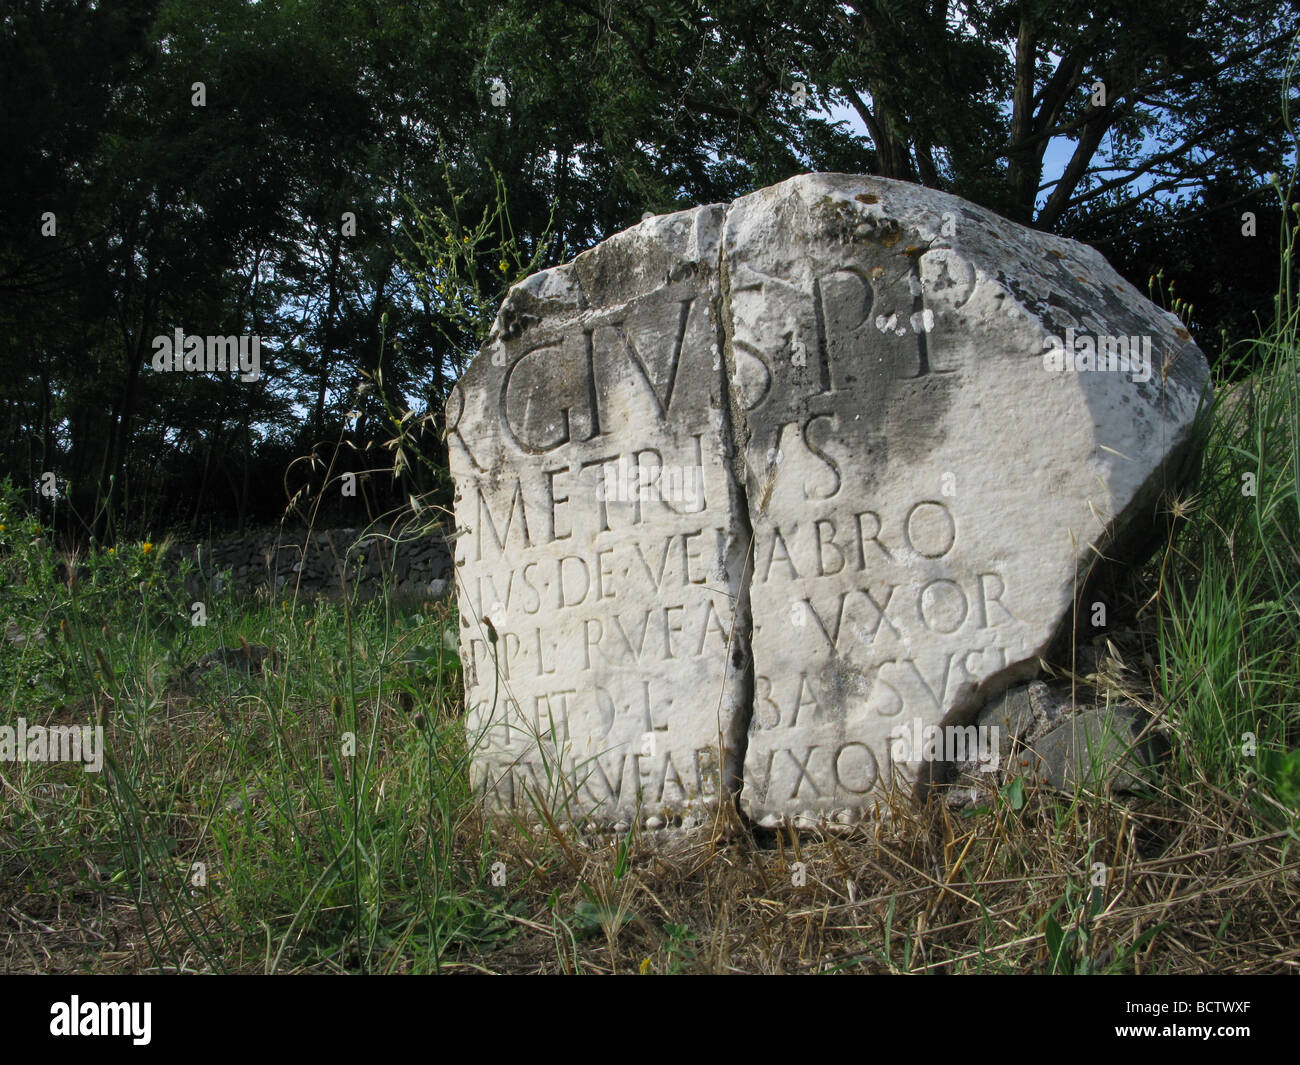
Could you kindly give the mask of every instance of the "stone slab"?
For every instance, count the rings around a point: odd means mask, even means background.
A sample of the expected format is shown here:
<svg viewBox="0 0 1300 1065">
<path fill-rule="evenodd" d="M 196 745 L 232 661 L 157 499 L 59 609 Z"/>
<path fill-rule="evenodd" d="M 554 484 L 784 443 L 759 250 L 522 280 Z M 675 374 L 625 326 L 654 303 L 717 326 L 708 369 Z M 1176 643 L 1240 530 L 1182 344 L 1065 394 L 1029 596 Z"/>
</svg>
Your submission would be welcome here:
<svg viewBox="0 0 1300 1065">
<path fill-rule="evenodd" d="M 518 809 L 543 801 L 563 820 L 658 827 L 700 817 L 721 794 L 742 783 L 741 808 L 760 825 L 848 823 L 873 815 L 886 789 L 925 778 L 925 759 L 898 747 L 898 736 L 969 721 L 988 698 L 1037 672 L 1038 660 L 1073 622 L 1075 602 L 1103 552 L 1141 549 L 1160 494 L 1188 447 L 1209 368 L 1178 319 L 1151 304 L 1089 247 L 1023 228 L 955 197 L 910 184 L 852 175 L 805 175 L 726 204 L 651 219 L 511 289 L 489 339 L 447 404 L 448 445 L 456 492 L 456 569 L 475 781 L 492 809 Z"/>
<path fill-rule="evenodd" d="M 733 471 L 720 316 L 719 247 L 723 207 L 709 206 L 649 220 L 615 236 L 566 265 L 534 275 L 510 291 L 484 349 L 453 391 L 446 418 L 450 463 L 456 486 L 456 570 L 474 781 L 492 810 L 530 813 L 541 803 L 559 820 L 626 827 L 636 818 L 653 828 L 701 819 L 719 795 L 736 787 L 747 713 L 748 622 L 742 584 L 749 532 Z"/>
<path fill-rule="evenodd" d="M 892 735 L 970 718 L 989 693 L 1031 673 L 1069 616 L 1099 545 L 1147 514 L 1170 455 L 1187 442 L 1208 369 L 1179 320 L 1149 303 L 1091 248 L 1021 227 L 954 197 L 910 184 L 846 175 L 805 175 L 737 200 L 726 213 L 723 250 L 733 417 L 754 540 L 751 592 L 755 686 L 741 806 L 759 824 L 853 822 L 871 811 L 884 786 L 914 781 L 926 769 L 919 758 L 896 759 Z M 1055 368 L 1053 358 L 1086 351 L 1081 336 L 1115 354 L 1115 370 Z M 1119 364 L 1120 341 L 1150 361 Z"/>
</svg>

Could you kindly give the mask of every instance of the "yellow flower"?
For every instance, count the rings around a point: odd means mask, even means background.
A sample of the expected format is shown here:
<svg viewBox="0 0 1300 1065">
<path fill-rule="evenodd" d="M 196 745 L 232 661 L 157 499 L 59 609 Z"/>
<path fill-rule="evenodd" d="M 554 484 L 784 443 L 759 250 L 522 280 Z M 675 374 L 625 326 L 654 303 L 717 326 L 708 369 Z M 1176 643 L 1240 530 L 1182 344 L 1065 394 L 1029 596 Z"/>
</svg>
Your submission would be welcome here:
<svg viewBox="0 0 1300 1065">
<path fill-rule="evenodd" d="M 498 267 L 501 272 L 506 272 L 508 269 L 508 264 L 504 259 L 499 262 Z"/>
<path fill-rule="evenodd" d="M 145 541 L 141 546 L 142 551 L 145 555 L 152 553 L 154 546 L 151 542 Z"/>
<path fill-rule="evenodd" d="M 650 973 L 652 965 L 651 959 L 647 957 L 640 963 L 639 972 L 642 976 Z"/>
<path fill-rule="evenodd" d="M 110 547 L 108 550 L 108 554 L 113 555 L 116 553 L 114 548 Z"/>
<path fill-rule="evenodd" d="M 0 523 L 0 532 L 4 532 L 6 527 L 4 523 Z"/>
</svg>

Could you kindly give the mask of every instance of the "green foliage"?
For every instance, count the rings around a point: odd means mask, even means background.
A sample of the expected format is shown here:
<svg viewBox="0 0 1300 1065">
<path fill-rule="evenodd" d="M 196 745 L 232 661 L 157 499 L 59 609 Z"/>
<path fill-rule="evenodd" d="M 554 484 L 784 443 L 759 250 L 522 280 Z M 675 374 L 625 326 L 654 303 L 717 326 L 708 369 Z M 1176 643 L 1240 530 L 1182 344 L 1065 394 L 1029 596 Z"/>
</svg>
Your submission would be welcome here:
<svg viewBox="0 0 1300 1065">
<path fill-rule="evenodd" d="M 544 230 L 528 241 L 532 247 L 526 250 L 512 223 L 508 205 L 508 190 L 503 177 L 489 161 L 486 165 L 494 186 L 494 195 L 474 225 L 461 218 L 461 206 L 467 195 L 454 189 L 450 166 L 443 167 L 450 209 L 433 203 L 426 212 L 410 202 L 416 232 L 407 234 L 415 255 L 402 254 L 402 262 L 412 279 L 421 300 L 440 304 L 438 327 L 449 346 L 473 345 L 461 356 L 460 367 L 486 339 L 500 302 L 511 285 L 538 270 L 553 253 L 554 209 Z"/>
<path fill-rule="evenodd" d="M 322 467 L 364 472 L 367 443 L 389 439 L 392 418 L 435 419 L 510 281 L 655 212 L 722 201 L 807 170 L 871 172 L 945 188 L 1019 219 L 1098 243 L 1135 282 L 1164 264 L 1199 310 L 1202 329 L 1239 336 L 1262 311 L 1271 246 L 1240 237 L 1242 209 L 1255 210 L 1261 231 L 1273 221 L 1261 175 L 1282 170 L 1291 146 L 1275 112 L 1296 11 L 1275 1 L 1126 4 L 815 2 L 794 8 L 768 0 L 595 6 L 551 0 L 490 5 L 136 0 L 111 5 L 16 2 L 0 28 L 0 79 L 25 106 L 7 109 L 1 177 L 12 222 L 0 235 L 0 471 L 23 485 L 52 470 L 71 487 L 68 503 L 42 515 L 66 535 L 140 538 L 145 530 L 275 520 L 298 490 L 322 488 L 310 466 L 284 471 L 294 457 L 319 451 Z M 261 336 L 263 379 L 153 371 L 153 339 L 181 327 L 190 335 Z M 374 514 L 447 486 L 434 469 L 413 460 L 367 482 Z M 1059 181 L 1045 159 L 1063 145 L 1076 154 Z M 384 402 L 361 392 L 383 372 Z M 1107 84 L 1107 105 L 1091 104 L 1094 80 Z M 421 442 L 435 466 L 445 462 L 437 442 Z M 57 233 L 41 232 L 46 210 L 56 215 Z M 193 105 L 193 83 L 203 82 L 206 106 Z"/>
<path fill-rule="evenodd" d="M 11 707 L 22 708 L 70 701 L 93 674 L 140 666 L 133 652 L 142 640 L 173 639 L 181 653 L 189 645 L 189 611 L 180 594 L 180 583 L 189 571 L 187 564 L 165 570 L 161 561 L 167 546 L 147 540 L 105 548 L 92 541 L 87 552 L 62 554 L 55 549 L 53 535 L 28 508 L 21 492 L 7 479 L 0 482 L 0 619 L 5 635 L 0 644 L 0 692 Z"/>
<path fill-rule="evenodd" d="M 1158 610 L 1158 666 L 1160 686 L 1176 736 L 1175 765 L 1185 781 L 1203 779 L 1236 793 L 1260 785 L 1261 812 L 1273 817 L 1288 817 L 1292 752 L 1300 745 L 1300 513 L 1300 312 L 1294 294 L 1294 247 L 1300 231 L 1300 211 L 1279 184 L 1277 190 L 1285 210 L 1276 323 L 1236 356 L 1257 369 L 1239 374 L 1226 362 L 1218 383 L 1218 407 L 1206 437 L 1197 493 L 1171 501 L 1171 512 L 1184 520 L 1160 561 L 1154 580 Z"/>
<path fill-rule="evenodd" d="M 493 852 L 476 817 L 468 781 L 458 656 L 444 642 L 456 619 L 447 606 L 403 617 L 385 602 L 208 601 L 208 625 L 194 626 L 169 570 L 160 560 L 164 547 L 147 542 L 93 550 L 62 572 L 51 534 L 22 505 L 22 493 L 0 481 L 0 618 L 8 621 L 0 650 L 5 725 L 22 715 L 31 726 L 63 721 L 104 727 L 105 763 L 100 774 L 58 762 L 5 765 L 9 798 L 0 809 L 0 833 L 9 841 L 5 860 L 34 870 L 28 885 L 61 884 L 69 870 L 97 869 L 95 889 L 136 899 L 154 965 L 167 970 L 327 967 L 355 971 L 436 971 L 460 951 L 498 943 L 514 934 L 511 893 L 490 886 Z M 276 653 L 257 671 L 220 667 L 190 682 L 185 667 L 207 650 L 242 641 L 267 643 Z"/>
<path fill-rule="evenodd" d="M 1095 930 L 1096 921 L 1106 908 L 1105 889 L 1097 884 L 1082 888 L 1069 878 L 1062 896 L 1043 917 L 1043 930 L 1048 959 L 1047 975 L 1107 975 L 1131 972 L 1134 957 L 1169 925 L 1159 924 L 1146 929 L 1118 951 L 1105 949 Z"/>
<path fill-rule="evenodd" d="M 667 957 L 669 975 L 678 975 L 695 961 L 697 936 L 695 932 L 686 925 L 670 923 L 664 925 L 664 932 L 669 937 L 664 949 Z"/>
<path fill-rule="evenodd" d="M 1285 753 L 1272 749 L 1265 749 L 1258 753 L 1258 772 L 1272 796 L 1279 804 L 1296 814 L 1300 814 L 1300 749 L 1294 749 Z"/>
<path fill-rule="evenodd" d="M 450 165 L 443 165 L 448 208 L 433 202 L 426 211 L 406 197 L 415 229 L 404 231 L 410 249 L 398 248 L 398 255 L 422 305 L 437 312 L 430 315 L 446 349 L 449 365 L 458 377 L 488 335 L 499 306 L 510 286 L 541 268 L 554 255 L 554 211 L 540 234 L 522 239 L 515 232 L 509 208 L 507 186 L 501 174 L 488 161 L 487 168 L 494 183 L 494 195 L 474 225 L 462 218 L 462 205 L 469 193 L 455 191 Z M 420 418 L 387 386 L 381 366 L 362 391 L 373 391 L 391 434 L 382 445 L 394 454 L 393 475 L 399 477 L 414 465 L 424 468 L 447 500 L 452 491 L 446 468 L 439 453 L 432 453 L 425 430 L 440 438 L 443 420 L 440 408 Z M 422 503 L 412 497 L 409 504 L 418 515 Z"/>
</svg>

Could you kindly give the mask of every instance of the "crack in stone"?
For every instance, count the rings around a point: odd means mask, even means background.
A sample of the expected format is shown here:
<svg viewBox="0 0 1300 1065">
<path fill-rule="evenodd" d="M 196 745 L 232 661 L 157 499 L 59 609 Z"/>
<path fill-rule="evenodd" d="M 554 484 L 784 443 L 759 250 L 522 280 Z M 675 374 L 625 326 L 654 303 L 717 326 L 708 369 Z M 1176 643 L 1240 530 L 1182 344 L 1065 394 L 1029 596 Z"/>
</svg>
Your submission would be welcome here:
<svg viewBox="0 0 1300 1065">
<path fill-rule="evenodd" d="M 737 750 L 726 752 L 723 793 L 728 799 L 739 796 L 744 784 L 744 767 L 754 709 L 754 687 L 753 624 L 750 590 L 754 569 L 754 541 L 742 444 L 737 440 L 737 426 L 743 424 L 735 404 L 731 380 L 734 367 L 731 348 L 731 315 L 729 278 L 726 263 L 724 239 L 730 208 L 727 204 L 719 226 L 717 273 L 719 294 L 715 311 L 717 324 L 715 330 L 720 368 L 723 444 L 730 448 L 729 467 L 737 513 L 733 516 L 739 535 L 747 544 L 732 621 L 731 638 L 736 644 L 723 668 L 729 671 L 736 669 L 735 650 L 744 655 L 740 677 L 733 681 L 737 686 Z"/>
</svg>

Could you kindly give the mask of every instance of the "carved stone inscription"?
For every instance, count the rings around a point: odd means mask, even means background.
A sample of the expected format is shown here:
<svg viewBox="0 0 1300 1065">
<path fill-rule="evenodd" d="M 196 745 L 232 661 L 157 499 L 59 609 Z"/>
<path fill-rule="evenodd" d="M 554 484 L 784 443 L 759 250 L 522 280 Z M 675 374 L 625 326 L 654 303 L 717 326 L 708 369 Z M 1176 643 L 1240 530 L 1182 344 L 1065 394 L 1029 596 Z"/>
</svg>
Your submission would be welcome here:
<svg viewBox="0 0 1300 1065">
<path fill-rule="evenodd" d="M 890 738 L 964 720 L 1003 686 L 1028 675 L 1076 612 L 1076 598 L 1099 552 L 1139 542 L 1167 473 L 1187 445 L 1208 367 L 1176 319 L 1147 302 L 1090 248 L 1016 226 L 952 196 L 903 183 L 844 175 L 804 175 L 733 202 L 650 219 L 560 267 L 534 275 L 510 291 L 488 341 L 448 400 L 447 441 L 456 491 L 456 564 L 474 781 L 491 809 L 526 811 L 541 803 L 559 820 L 658 827 L 697 818 L 722 794 L 742 784 L 741 808 L 758 823 L 852 821 L 871 814 L 887 786 L 922 774 L 922 751 L 906 763 Z"/>
<path fill-rule="evenodd" d="M 741 581 L 747 546 L 731 466 L 720 336 L 717 263 L 721 208 L 704 208 L 651 221 L 620 234 L 567 266 L 535 276 L 511 293 L 488 345 L 459 385 L 448 412 L 448 441 L 456 486 L 458 587 L 475 781 L 491 807 L 526 811 L 537 801 L 562 818 L 614 825 L 639 816 L 654 827 L 696 817 L 736 781 L 749 693 L 744 686 L 749 642 Z"/>
<path fill-rule="evenodd" d="M 1058 286 L 1067 242 L 1031 234 L 948 196 L 890 182 L 821 174 L 765 189 L 730 205 L 723 236 L 733 416 L 754 537 L 752 582 L 754 700 L 743 777 L 742 808 L 761 824 L 856 820 L 869 811 L 886 783 L 914 779 L 922 763 L 892 764 L 891 734 L 962 718 L 992 686 L 1031 670 L 1068 612 L 1089 548 L 1134 494 L 1105 469 L 1106 444 L 1126 455 L 1139 482 L 1157 469 L 1162 455 L 1125 416 L 1102 418 L 1082 394 L 1133 391 L 1131 382 L 1066 381 L 1041 369 L 1047 303 L 1026 307 L 1013 298 L 999 265 L 1016 278 L 1020 293 L 1045 296 Z M 1194 405 L 1184 391 L 1174 420 L 1184 432 Z M 1151 307 L 1146 329 L 1172 332 Z"/>
</svg>

